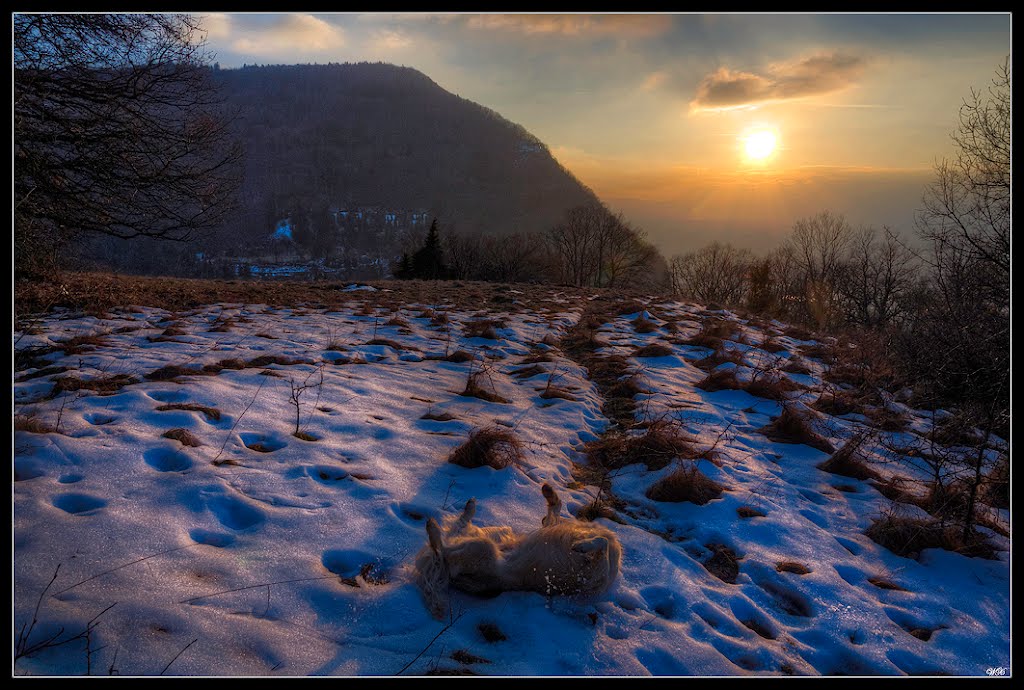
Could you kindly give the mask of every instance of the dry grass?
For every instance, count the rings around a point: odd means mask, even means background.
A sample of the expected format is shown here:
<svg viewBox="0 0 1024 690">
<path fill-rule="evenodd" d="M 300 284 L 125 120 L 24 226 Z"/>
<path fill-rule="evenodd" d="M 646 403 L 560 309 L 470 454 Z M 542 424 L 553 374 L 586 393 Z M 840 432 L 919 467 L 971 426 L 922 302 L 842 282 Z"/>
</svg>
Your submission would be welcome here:
<svg viewBox="0 0 1024 690">
<path fill-rule="evenodd" d="M 791 358 L 780 370 L 786 373 L 801 375 L 808 375 L 812 374 L 812 370 L 804 363 L 800 359 Z"/>
<path fill-rule="evenodd" d="M 823 392 L 811 405 L 812 408 L 818 411 L 835 416 L 839 416 L 855 412 L 859 412 L 862 408 L 861 401 L 849 393 L 836 390 L 828 392 Z"/>
<path fill-rule="evenodd" d="M 58 347 L 63 350 L 65 355 L 68 356 L 90 351 L 100 347 L 108 346 L 108 342 L 105 337 L 108 333 L 83 335 L 73 337 L 59 344 Z"/>
<path fill-rule="evenodd" d="M 456 350 L 456 351 L 444 357 L 444 361 L 455 363 L 463 363 L 475 360 L 476 359 L 475 355 L 464 350 Z"/>
<path fill-rule="evenodd" d="M 737 578 L 739 573 L 739 559 L 733 550 L 727 546 L 720 544 L 710 544 L 706 545 L 712 552 L 712 556 L 707 560 L 703 562 L 704 567 L 713 575 L 723 581 L 730 584 L 735 584 Z"/>
<path fill-rule="evenodd" d="M 982 495 L 985 501 L 994 507 L 1006 509 L 1010 508 L 1010 477 L 1009 460 L 1007 456 L 1003 455 L 993 468 L 986 476 L 982 488 Z"/>
<path fill-rule="evenodd" d="M 522 443 L 515 434 L 506 429 L 494 425 L 472 431 L 465 442 L 452 451 L 448 459 L 449 463 L 468 468 L 478 468 L 486 465 L 495 469 L 502 469 L 519 463 L 522 458 Z"/>
<path fill-rule="evenodd" d="M 615 314 L 621 316 L 645 311 L 647 307 L 642 303 L 636 300 L 627 300 L 616 305 Z"/>
<path fill-rule="evenodd" d="M 889 580 L 879 576 L 872 576 L 867 579 L 868 582 L 878 588 L 893 591 L 907 591 L 905 588 Z"/>
<path fill-rule="evenodd" d="M 765 517 L 766 513 L 759 509 L 749 506 L 741 506 L 737 508 L 737 513 L 740 518 L 748 519 L 758 517 Z"/>
<path fill-rule="evenodd" d="M 758 372 L 743 388 L 746 392 L 754 396 L 777 401 L 787 400 L 791 392 L 803 390 L 803 386 L 793 381 L 784 375 L 774 371 Z"/>
<path fill-rule="evenodd" d="M 833 364 L 836 360 L 835 350 L 830 346 L 819 343 L 814 343 L 816 344 L 801 346 L 798 351 L 806 358 L 816 359 L 826 364 Z"/>
<path fill-rule="evenodd" d="M 549 380 L 545 388 L 540 392 L 540 397 L 547 400 L 552 399 L 561 399 L 571 401 L 576 401 L 577 399 L 572 393 L 565 389 L 554 385 L 550 379 Z"/>
<path fill-rule="evenodd" d="M 995 551 L 982 535 L 975 532 L 965 540 L 961 528 L 933 519 L 921 519 L 902 517 L 894 515 L 884 515 L 872 523 L 864 534 L 883 547 L 900 556 L 917 559 L 923 549 L 936 548 L 956 552 L 969 557 L 995 558 Z"/>
<path fill-rule="evenodd" d="M 516 369 L 511 372 L 511 375 L 517 378 L 522 379 L 532 378 L 533 377 L 542 374 L 549 374 L 548 370 L 536 364 L 530 365 Z"/>
<path fill-rule="evenodd" d="M 722 390 L 741 390 L 745 385 L 738 380 L 735 367 L 729 368 L 717 369 L 708 374 L 707 376 L 696 384 L 696 387 L 707 392 L 714 392 Z"/>
<path fill-rule="evenodd" d="M 300 430 L 292 433 L 293 436 L 301 440 L 309 442 L 315 442 L 319 440 L 319 437 L 307 432 Z"/>
<path fill-rule="evenodd" d="M 41 434 L 52 433 L 57 432 L 55 428 L 38 417 L 34 414 L 19 414 L 14 416 L 13 423 L 14 431 L 21 431 L 30 433 Z"/>
<path fill-rule="evenodd" d="M 205 376 L 216 375 L 220 369 L 212 370 L 207 370 L 203 368 L 191 367 L 176 365 L 167 365 L 145 375 L 146 379 L 154 381 L 169 381 L 184 376 Z"/>
<path fill-rule="evenodd" d="M 662 343 L 650 343 L 650 344 L 640 347 L 633 353 L 633 357 L 663 357 L 670 356 L 675 353 L 670 346 Z"/>
<path fill-rule="evenodd" d="M 651 424 L 642 435 L 630 435 L 622 431 L 614 431 L 604 434 L 600 439 L 587 443 L 584 448 L 590 464 L 607 469 L 617 469 L 639 463 L 643 464 L 651 471 L 662 469 L 676 459 L 692 460 L 705 457 L 706 453 L 697 447 L 697 439 L 683 433 L 677 425 L 667 420 L 658 420 Z"/>
<path fill-rule="evenodd" d="M 488 391 L 480 385 L 480 381 L 483 376 L 483 372 L 476 372 L 468 376 L 466 386 L 460 395 L 467 397 L 473 397 L 490 402 L 507 404 L 511 402 L 509 399 L 503 397 L 493 390 L 493 383 L 492 390 Z"/>
<path fill-rule="evenodd" d="M 493 340 L 497 340 L 499 336 L 497 332 L 497 328 L 505 328 L 505 322 L 498 319 L 482 320 L 469 321 L 463 325 L 463 332 L 466 338 L 475 338 L 475 337 Z"/>
<path fill-rule="evenodd" d="M 860 451 L 861 447 L 865 440 L 863 436 L 855 436 L 844 444 L 840 449 L 835 452 L 824 462 L 817 465 L 818 469 L 834 474 L 859 480 L 880 479 L 880 475 L 868 466 L 867 460 Z"/>
<path fill-rule="evenodd" d="M 295 359 L 280 355 L 263 355 L 250 360 L 246 364 L 247 367 L 253 367 L 260 368 L 272 365 L 279 365 L 286 366 L 304 364 L 314 364 L 307 360 Z"/>
<path fill-rule="evenodd" d="M 696 334 L 685 341 L 687 344 L 717 349 L 721 346 L 723 340 L 731 339 L 737 332 L 737 327 L 735 323 L 718 318 L 708 318 L 702 324 L 701 328 Z"/>
<path fill-rule="evenodd" d="M 623 520 L 618 515 L 615 506 L 622 503 L 612 498 L 599 498 L 579 508 L 576 513 L 576 518 L 582 521 L 591 522 L 597 519 L 602 518 L 618 523 L 623 524 Z"/>
<path fill-rule="evenodd" d="M 695 465 L 688 465 L 679 468 L 656 482 L 647 490 L 646 495 L 651 500 L 662 502 L 689 502 L 698 505 L 703 505 L 719 497 L 724 490 L 723 486 L 705 476 Z"/>
<path fill-rule="evenodd" d="M 695 366 L 705 371 L 710 371 L 725 363 L 729 363 L 740 365 L 745 364 L 745 358 L 743 353 L 736 349 L 726 347 L 720 340 L 713 353 L 701 359 L 694 362 Z"/>
<path fill-rule="evenodd" d="M 204 414 L 208 420 L 217 421 L 221 420 L 221 414 L 218 408 L 203 405 L 195 403 L 168 403 L 157 407 L 156 411 L 191 411 L 200 412 Z"/>
<path fill-rule="evenodd" d="M 16 382 L 26 381 L 62 373 L 69 371 L 70 368 L 65 366 L 47 366 L 30 373 L 24 374 L 15 378 Z"/>
<path fill-rule="evenodd" d="M 366 345 L 381 346 L 386 346 L 396 350 L 402 350 L 406 348 L 400 343 L 394 340 L 383 338 L 374 338 L 366 342 Z"/>
<path fill-rule="evenodd" d="M 87 380 L 71 376 L 65 376 L 54 380 L 54 387 L 48 396 L 52 398 L 66 392 L 72 392 L 80 390 L 90 390 L 100 394 L 113 394 L 125 386 L 139 383 L 138 379 L 125 374 L 119 374 L 108 377 L 96 378 Z"/>
<path fill-rule="evenodd" d="M 428 412 L 420 417 L 420 419 L 433 421 L 444 422 L 452 421 L 458 419 L 457 417 L 447 412 L 441 413 Z"/>
<path fill-rule="evenodd" d="M 829 441 L 818 434 L 813 427 L 812 418 L 808 412 L 803 412 L 794 405 L 783 405 L 781 414 L 773 419 L 770 424 L 758 430 L 773 441 L 778 443 L 799 444 L 805 444 L 829 454 L 834 453 L 835 449 Z"/>
<path fill-rule="evenodd" d="M 776 564 L 776 571 L 792 573 L 799 575 L 805 575 L 812 572 L 810 568 L 796 561 L 781 561 Z"/>
<path fill-rule="evenodd" d="M 192 433 L 188 430 L 183 428 L 174 428 L 165 432 L 162 437 L 175 440 L 188 447 L 199 447 L 204 444 Z"/>
<path fill-rule="evenodd" d="M 632 325 L 635 332 L 641 334 L 651 333 L 659 329 L 658 324 L 651 320 L 646 318 L 641 315 L 632 321 Z"/>
</svg>

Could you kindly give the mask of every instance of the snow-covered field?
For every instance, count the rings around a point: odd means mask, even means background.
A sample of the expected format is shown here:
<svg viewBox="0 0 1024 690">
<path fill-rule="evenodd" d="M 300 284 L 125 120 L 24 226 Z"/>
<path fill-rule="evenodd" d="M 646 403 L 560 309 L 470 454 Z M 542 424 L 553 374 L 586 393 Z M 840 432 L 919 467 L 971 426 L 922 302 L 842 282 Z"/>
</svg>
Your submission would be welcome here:
<svg viewBox="0 0 1024 690">
<path fill-rule="evenodd" d="M 580 675 L 921 674 L 986 675 L 987 669 L 1009 668 L 1009 543 L 993 533 L 1000 560 L 975 559 L 931 548 L 916 561 L 892 554 L 863 533 L 892 504 L 867 482 L 833 475 L 816 468 L 828 455 L 807 445 L 771 442 L 759 430 L 780 412 L 780 403 L 737 390 L 704 391 L 695 386 L 706 374 L 692 364 L 710 350 L 667 340 L 666 319 L 674 319 L 682 336 L 695 333 L 708 312 L 684 303 L 651 301 L 652 333 L 636 333 L 628 313 L 601 327 L 606 352 L 627 355 L 650 393 L 637 396 L 638 416 L 672 418 L 707 447 L 716 444 L 718 463 L 700 461 L 700 470 L 728 490 L 707 504 L 653 502 L 644 492 L 674 467 L 653 471 L 638 463 L 613 474 L 613 493 L 626 504 L 621 523 L 600 519 L 622 542 L 621 575 L 610 591 L 590 601 L 511 591 L 486 600 L 453 591 L 450 619 L 432 619 L 413 580 L 412 559 L 426 541 L 425 520 L 457 513 L 471 496 L 480 504 L 475 523 L 536 530 L 546 509 L 539 487 L 549 481 L 563 499 L 566 518 L 593 501 L 597 489 L 576 481 L 572 465 L 586 463 L 583 447 L 607 428 L 599 389 L 557 345 L 584 307 L 554 293 L 544 309 L 518 305 L 484 314 L 440 304 L 409 304 L 399 310 L 373 309 L 373 290 L 352 290 L 350 306 L 336 311 L 222 303 L 177 315 L 147 306 L 112 312 L 101 318 L 66 313 L 49 316 L 14 336 L 17 350 L 43 349 L 77 337 L 81 346 L 44 355 L 35 367 L 15 372 L 15 406 L 23 422 L 13 436 L 14 630 L 27 629 L 39 604 L 29 646 L 64 630 L 57 643 L 89 628 L 89 636 L 15 660 L 15 674 L 354 675 L 472 671 L 484 675 Z M 493 424 L 512 430 L 524 444 L 524 461 L 515 467 L 467 469 L 445 461 L 471 430 Z M 745 336 L 738 375 L 756 371 L 765 332 L 724 311 Z M 861 427 L 864 417 L 821 415 L 819 431 L 838 447 Z M 704 567 L 716 545 L 727 545 L 740 559 L 735 584 L 721 580 Z M 817 397 L 825 364 L 807 359 L 811 373 L 791 377 L 807 389 L 794 394 L 807 404 Z M 496 318 L 496 339 L 465 336 L 465 323 Z M 471 373 L 504 404 L 461 395 Z M 929 428 L 929 415 L 901 406 L 911 420 L 905 440 Z M 534 377 L 515 376 L 526 356 L 548 353 Z M 637 346 L 667 343 L 671 355 L 635 358 Z M 781 358 L 792 358 L 801 342 L 777 333 Z M 549 382 L 570 394 L 564 398 L 540 397 Z M 475 355 L 470 361 L 446 361 L 457 350 Z M 764 516 L 740 518 L 740 507 L 753 507 Z"/>
</svg>

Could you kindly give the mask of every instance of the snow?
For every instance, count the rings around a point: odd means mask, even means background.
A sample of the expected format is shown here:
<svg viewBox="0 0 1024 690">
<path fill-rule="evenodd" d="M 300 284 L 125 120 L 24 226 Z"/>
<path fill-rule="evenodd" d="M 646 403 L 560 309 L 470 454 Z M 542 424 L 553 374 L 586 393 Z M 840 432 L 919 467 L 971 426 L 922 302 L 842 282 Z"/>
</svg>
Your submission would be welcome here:
<svg viewBox="0 0 1024 690">
<path fill-rule="evenodd" d="M 781 405 L 740 391 L 705 392 L 694 386 L 706 374 L 692 365 L 709 350 L 675 343 L 672 356 L 634 359 L 636 347 L 665 340 L 665 333 L 636 334 L 626 314 L 602 327 L 608 351 L 630 356 L 651 393 L 638 397 L 638 415 L 675 417 L 705 445 L 720 444 L 721 465 L 701 461 L 700 470 L 729 489 L 707 505 L 658 503 L 645 497 L 646 488 L 673 470 L 630 466 L 612 476 L 613 491 L 630 505 L 624 524 L 601 520 L 623 543 L 622 573 L 610 592 L 587 601 L 510 591 L 488 600 L 453 592 L 454 622 L 431 619 L 414 583 L 410 562 L 425 542 L 425 521 L 459 511 L 470 496 L 478 500 L 477 524 L 536 529 L 546 508 L 539 487 L 549 481 L 564 499 L 566 517 L 593 499 L 595 489 L 574 483 L 572 463 L 583 463 L 582 444 L 598 438 L 608 425 L 599 392 L 579 364 L 539 342 L 548 334 L 559 337 L 579 319 L 579 309 L 567 303 L 561 313 L 494 313 L 505 321 L 498 340 L 463 337 L 462 326 L 481 315 L 447 307 L 451 330 L 432 325 L 420 304 L 365 314 L 355 300 L 338 312 L 222 303 L 180 314 L 139 306 L 99 318 L 63 312 L 40 320 L 30 334 L 14 333 L 18 349 L 53 346 L 74 336 L 106 334 L 94 350 L 68 355 L 55 350 L 45 361 L 70 371 L 25 379 L 20 370 L 13 385 L 17 411 L 58 427 L 59 433 L 16 432 L 13 493 L 15 630 L 27 621 L 59 563 L 59 575 L 43 599 L 33 641 L 64 628 L 75 632 L 111 604 L 91 633 L 91 672 L 136 675 L 175 675 L 422 675 L 433 669 L 468 668 L 485 675 L 573 675 L 924 674 L 985 675 L 987 668 L 1009 667 L 1009 553 L 991 561 L 930 549 L 917 561 L 894 555 L 864 536 L 864 529 L 890 504 L 867 482 L 829 475 L 815 467 L 828 456 L 807 446 L 771 442 L 758 432 Z M 516 469 L 462 468 L 444 461 L 472 429 L 495 423 L 516 431 L 526 456 Z M 85 642 L 77 641 L 16 662 L 16 673 L 85 674 Z M 543 366 L 576 400 L 540 398 L 549 376 L 511 376 L 534 347 L 553 355 Z M 49 398 L 56 378 L 106 379 L 121 374 L 137 381 L 110 393 L 83 389 Z M 703 566 L 713 544 L 727 544 L 741 559 L 735 585 L 716 578 Z M 675 317 L 685 331 L 697 332 L 702 315 L 688 304 L 651 302 L 648 319 Z M 821 415 L 820 431 L 838 447 L 864 420 Z M 460 396 L 470 372 L 480 371 L 507 404 Z M 202 368 L 230 358 L 248 361 L 268 354 L 299 363 L 250 366 L 202 376 Z M 170 364 L 193 367 L 197 374 L 165 382 L 144 376 Z M 162 435 L 173 428 L 190 430 L 204 445 L 192 448 Z M 747 371 L 766 354 L 754 346 L 740 346 Z M 928 427 L 928 414 L 902 407 L 915 415 L 908 439 Z M 775 569 L 781 561 L 796 561 L 811 570 L 806 576 Z M 495 623 L 507 639 L 488 643 L 479 627 Z M 811 362 L 813 373 L 793 379 L 818 386 L 823 365 Z M 219 418 L 197 409 L 157 409 L 189 403 L 217 409 Z M 477 355 L 470 363 L 443 360 L 458 349 Z M 758 507 L 766 516 L 740 520 L 740 506 Z M 867 582 L 881 576 L 903 588 L 886 591 Z M 463 664 L 451 657 L 457 650 L 488 660 Z M 313 441 L 294 437 L 297 389 L 301 430 Z M 152 340 L 172 324 L 186 334 Z M 741 326 L 753 343 L 763 339 L 757 328 Z M 921 628 L 934 631 L 927 642 L 909 633 Z M 385 325 L 395 315 L 410 325 Z M 210 331 L 230 319 L 229 331 Z"/>
</svg>

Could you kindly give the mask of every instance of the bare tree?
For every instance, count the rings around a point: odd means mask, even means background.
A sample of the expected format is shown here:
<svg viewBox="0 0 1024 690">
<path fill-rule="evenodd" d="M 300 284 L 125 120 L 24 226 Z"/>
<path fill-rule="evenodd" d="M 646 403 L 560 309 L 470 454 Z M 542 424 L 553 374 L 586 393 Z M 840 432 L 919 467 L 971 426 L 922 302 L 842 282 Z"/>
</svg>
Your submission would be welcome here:
<svg viewBox="0 0 1024 690">
<path fill-rule="evenodd" d="M 840 298 L 840 307 L 847 325 L 869 328 L 883 328 L 893 324 L 902 316 L 907 306 L 907 298 L 914 286 L 919 266 L 915 255 L 889 228 L 883 228 L 881 235 L 875 228 L 863 228 L 851 239 L 847 256 L 836 272 L 834 287 Z"/>
<path fill-rule="evenodd" d="M 737 305 L 745 298 L 748 291 L 750 270 L 753 262 L 753 254 L 748 250 L 734 248 L 731 244 L 714 242 L 696 251 L 673 257 L 670 267 L 673 290 L 677 293 L 705 303 L 715 303 L 723 305 Z"/>
<path fill-rule="evenodd" d="M 834 285 L 845 250 L 853 236 L 853 229 L 841 214 L 824 211 L 814 216 L 798 220 L 794 225 L 793 232 L 785 244 L 791 249 L 793 259 L 801 274 L 807 315 L 821 328 L 834 318 L 835 300 Z"/>
<path fill-rule="evenodd" d="M 185 240 L 219 224 L 230 210 L 240 150 L 228 137 L 229 119 L 223 115 L 199 25 L 188 15 L 124 14 L 14 14 L 13 19 L 14 111 L 14 189 L 16 266 L 27 270 L 43 250 L 52 250 L 81 235 L 108 235 L 125 239 L 140 236 Z"/>
<path fill-rule="evenodd" d="M 579 287 L 589 285 L 598 267 L 598 236 L 606 211 L 602 206 L 594 204 L 574 207 L 567 212 L 564 220 L 548 231 L 547 238 L 554 250 L 561 281 Z"/>
<path fill-rule="evenodd" d="M 936 179 L 928 188 L 916 220 L 921 236 L 946 251 L 953 250 L 966 253 L 988 268 L 989 288 L 999 297 L 1008 296 L 1010 263 L 1011 107 L 1011 69 L 1008 56 L 998 70 L 986 95 L 974 89 L 960 108 L 958 129 L 950 136 L 958 150 L 953 160 L 944 159 L 936 165 Z"/>
</svg>

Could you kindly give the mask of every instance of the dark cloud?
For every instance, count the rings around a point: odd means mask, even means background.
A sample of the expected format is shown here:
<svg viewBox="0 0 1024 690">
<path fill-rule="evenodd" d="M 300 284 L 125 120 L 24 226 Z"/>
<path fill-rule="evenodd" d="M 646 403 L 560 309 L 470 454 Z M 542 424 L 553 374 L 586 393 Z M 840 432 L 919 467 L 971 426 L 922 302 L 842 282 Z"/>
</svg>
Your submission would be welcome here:
<svg viewBox="0 0 1024 690">
<path fill-rule="evenodd" d="M 712 110 L 751 106 L 766 102 L 797 99 L 841 90 L 856 83 L 862 75 L 867 61 L 859 56 L 836 53 L 815 55 L 794 61 L 771 66 L 762 74 L 730 70 L 724 67 L 706 76 L 698 85 L 696 95 L 690 106 L 695 110 Z"/>
</svg>

